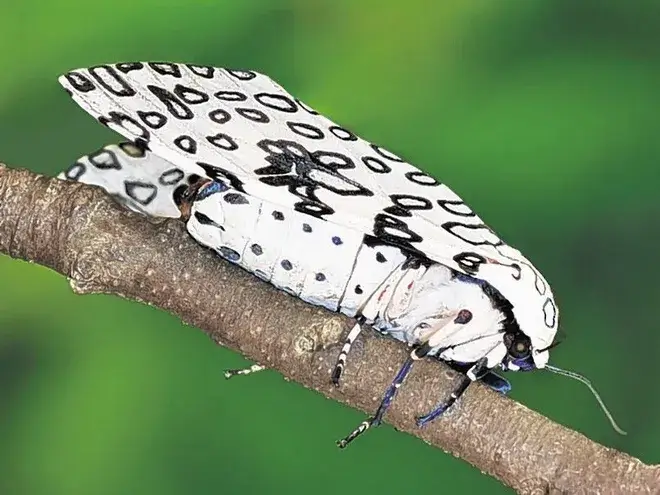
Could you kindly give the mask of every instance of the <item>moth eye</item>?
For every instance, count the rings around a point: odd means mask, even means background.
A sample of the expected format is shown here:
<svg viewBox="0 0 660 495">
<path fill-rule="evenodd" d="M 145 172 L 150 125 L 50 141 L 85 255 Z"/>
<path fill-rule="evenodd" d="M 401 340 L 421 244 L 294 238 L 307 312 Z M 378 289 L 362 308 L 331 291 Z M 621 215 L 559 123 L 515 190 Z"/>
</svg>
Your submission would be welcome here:
<svg viewBox="0 0 660 495">
<path fill-rule="evenodd" d="M 507 343 L 508 351 L 510 356 L 516 359 L 520 359 L 528 357 L 530 355 L 531 347 L 531 343 L 528 337 L 523 335 L 516 335 L 514 336 L 510 336 Z"/>
</svg>

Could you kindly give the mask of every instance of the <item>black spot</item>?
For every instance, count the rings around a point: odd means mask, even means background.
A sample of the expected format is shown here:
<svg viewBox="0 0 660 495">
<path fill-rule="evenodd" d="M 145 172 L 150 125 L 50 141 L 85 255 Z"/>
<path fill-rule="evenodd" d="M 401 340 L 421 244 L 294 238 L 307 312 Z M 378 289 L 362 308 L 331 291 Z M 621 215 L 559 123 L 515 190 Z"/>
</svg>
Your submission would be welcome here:
<svg viewBox="0 0 660 495">
<path fill-rule="evenodd" d="M 294 113 L 299 110 L 293 101 L 287 97 L 280 94 L 268 93 L 260 93 L 254 95 L 255 100 L 266 107 L 289 113 Z"/>
<path fill-rule="evenodd" d="M 363 290 L 359 284 L 355 286 L 354 291 L 357 294 L 362 294 L 363 292 Z"/>
<path fill-rule="evenodd" d="M 75 181 L 79 179 L 86 171 L 85 165 L 81 163 L 74 163 L 65 173 L 65 177 L 70 180 Z"/>
<path fill-rule="evenodd" d="M 247 70 L 225 69 L 228 74 L 235 78 L 243 81 L 250 80 L 255 78 L 257 74 L 255 72 Z"/>
<path fill-rule="evenodd" d="M 392 171 L 391 167 L 386 164 L 381 160 L 374 157 L 367 156 L 362 158 L 363 163 L 373 172 L 381 174 L 388 173 Z"/>
<path fill-rule="evenodd" d="M 185 120 L 189 120 L 195 117 L 193 113 L 177 96 L 165 89 L 154 85 L 147 85 L 147 89 L 159 99 L 165 106 L 171 115 L 172 115 L 178 119 Z"/>
<path fill-rule="evenodd" d="M 273 211 L 272 214 L 273 218 L 280 221 L 284 220 L 284 216 L 282 212 L 278 211 Z"/>
<path fill-rule="evenodd" d="M 310 225 L 306 223 L 303 223 L 302 228 L 303 231 L 307 233 L 313 232 L 312 231 L 312 229 Z"/>
<path fill-rule="evenodd" d="M 194 214 L 194 216 L 199 223 L 203 225 L 219 226 L 218 225 L 218 224 L 210 218 L 210 217 L 203 213 L 196 211 Z"/>
<path fill-rule="evenodd" d="M 230 261 L 236 261 L 240 259 L 240 254 L 236 251 L 229 247 L 225 246 L 221 246 L 219 249 L 220 254 L 225 258 Z"/>
<path fill-rule="evenodd" d="M 194 155 L 197 151 L 197 144 L 195 140 L 189 136 L 183 135 L 174 139 L 174 144 L 181 150 Z"/>
<path fill-rule="evenodd" d="M 419 185 L 426 186 L 437 186 L 441 184 L 433 177 L 423 172 L 419 171 L 411 171 L 406 173 L 405 172 L 405 177 L 412 182 Z"/>
<path fill-rule="evenodd" d="M 151 111 L 146 112 L 139 110 L 137 112 L 138 117 L 148 126 L 153 129 L 158 129 L 164 126 L 167 121 L 167 117 L 159 112 Z"/>
<path fill-rule="evenodd" d="M 219 99 L 225 101 L 243 101 L 247 100 L 247 96 L 243 93 L 236 91 L 219 91 L 215 93 L 214 92 L 214 96 Z"/>
<path fill-rule="evenodd" d="M 207 137 L 208 142 L 219 148 L 223 150 L 232 151 L 237 150 L 238 146 L 236 142 L 229 135 L 222 133 L 218 133 L 218 134 Z"/>
<path fill-rule="evenodd" d="M 227 203 L 238 205 L 239 204 L 249 204 L 249 202 L 245 197 L 244 195 L 236 193 L 229 193 L 225 194 L 224 199 Z"/>
<path fill-rule="evenodd" d="M 341 238 L 337 236 L 333 236 L 332 239 L 333 244 L 338 245 L 344 244 Z"/>
<path fill-rule="evenodd" d="M 285 259 L 281 261 L 281 265 L 284 270 L 289 271 L 293 268 L 292 263 L 288 260 Z"/>
<path fill-rule="evenodd" d="M 461 324 L 466 324 L 470 322 L 472 320 L 473 316 L 472 312 L 466 309 L 461 309 L 463 310 L 460 310 L 457 316 L 454 320 L 454 323 Z"/>
<path fill-rule="evenodd" d="M 120 97 L 127 97 L 134 96 L 136 92 L 121 76 L 115 69 L 114 67 L 107 65 L 102 65 L 89 68 L 89 72 L 105 90 L 114 95 Z"/>
<path fill-rule="evenodd" d="M 85 93 L 94 90 L 95 88 L 94 84 L 84 75 L 77 72 L 70 72 L 64 75 L 67 80 L 75 90 Z"/>
<path fill-rule="evenodd" d="M 236 108 L 235 111 L 241 116 L 245 118 L 254 122 L 263 123 L 267 123 L 271 120 L 265 113 L 257 109 L 247 108 Z"/>
<path fill-rule="evenodd" d="M 253 253 L 257 256 L 259 256 L 263 254 L 263 250 L 261 246 L 255 243 L 256 244 L 252 244 L 250 248 Z"/>
<path fill-rule="evenodd" d="M 170 76 L 177 78 L 181 78 L 181 71 L 179 66 L 175 64 L 171 63 L 148 63 L 149 67 L 157 73 L 161 75 Z"/>
<path fill-rule="evenodd" d="M 346 141 L 356 141 L 357 137 L 355 134 L 348 130 L 339 126 L 334 125 L 328 129 L 333 135 L 339 139 Z"/>
<path fill-rule="evenodd" d="M 137 181 L 125 181 L 125 191 L 127 196 L 140 204 L 145 206 L 151 203 L 157 194 L 157 188 L 154 184 Z"/>
<path fill-rule="evenodd" d="M 166 186 L 175 184 L 181 181 L 185 176 L 184 172 L 177 168 L 174 168 L 167 171 L 163 172 L 159 178 L 159 183 Z"/>
<path fill-rule="evenodd" d="M 205 93 L 194 88 L 187 87 L 177 83 L 173 90 L 174 94 L 181 98 L 185 103 L 192 104 L 198 104 L 206 102 L 210 99 L 209 95 Z"/>
<path fill-rule="evenodd" d="M 376 256 L 376 260 L 380 263 L 383 263 L 387 261 L 387 260 L 384 255 L 380 252 L 377 252 Z"/>
<path fill-rule="evenodd" d="M 209 112 L 208 116 L 210 120 L 216 123 L 220 124 L 224 124 L 230 120 L 231 118 L 230 114 L 226 111 L 222 109 L 217 109 Z"/>
<path fill-rule="evenodd" d="M 320 272 L 315 275 L 315 279 L 320 282 L 326 280 L 326 276 L 322 273 L 321 274 Z"/>
<path fill-rule="evenodd" d="M 93 166 L 97 168 L 103 170 L 108 170 L 112 169 L 121 170 L 121 166 L 115 152 L 105 149 L 101 149 L 96 152 L 89 155 L 88 157 Z"/>
<path fill-rule="evenodd" d="M 298 135 L 312 139 L 321 139 L 325 136 L 322 131 L 316 127 L 306 123 L 298 122 L 287 122 L 287 125 L 291 131 Z"/>
<path fill-rule="evenodd" d="M 187 64 L 186 67 L 193 73 L 198 76 L 208 79 L 212 79 L 214 75 L 215 68 L 207 66 Z"/>
<path fill-rule="evenodd" d="M 116 68 L 120 71 L 124 73 L 128 73 L 132 71 L 139 70 L 140 70 L 145 66 L 141 63 L 137 62 L 130 62 L 128 63 L 120 63 L 116 64 Z"/>
</svg>

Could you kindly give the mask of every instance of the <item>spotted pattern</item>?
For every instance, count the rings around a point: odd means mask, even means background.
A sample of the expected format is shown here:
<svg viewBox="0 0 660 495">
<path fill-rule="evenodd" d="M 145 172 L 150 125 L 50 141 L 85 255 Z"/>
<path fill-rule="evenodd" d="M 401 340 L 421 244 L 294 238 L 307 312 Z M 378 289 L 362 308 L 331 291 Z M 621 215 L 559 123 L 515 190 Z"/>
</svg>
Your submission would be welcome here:
<svg viewBox="0 0 660 495">
<path fill-rule="evenodd" d="M 123 194 L 140 205 L 153 201 L 155 187 L 176 187 L 186 174 L 203 176 L 223 182 L 236 196 L 225 196 L 225 204 L 243 204 L 239 198 L 272 197 L 287 222 L 292 211 L 306 215 L 310 220 L 296 223 L 296 231 L 318 236 L 317 218 L 363 232 L 365 245 L 384 250 L 394 248 L 419 260 L 438 260 L 465 274 L 479 276 L 483 264 L 503 266 L 502 272 L 488 271 L 487 280 L 518 308 L 535 306 L 537 320 L 556 328 L 557 312 L 547 283 L 530 262 L 505 244 L 462 200 L 437 179 L 405 162 L 401 157 L 332 122 L 261 74 L 249 70 L 225 69 L 189 64 L 131 62 L 74 70 L 63 76 L 60 81 L 82 106 L 104 124 L 130 139 L 143 156 L 148 149 L 173 161 L 167 176 L 163 170 L 150 182 L 125 180 Z M 110 152 L 91 154 L 88 161 L 77 162 L 63 174 L 71 180 L 79 180 L 92 171 L 112 173 L 120 171 Z M 376 250 L 371 259 L 386 266 L 392 257 Z M 522 325 L 533 325 L 531 316 L 518 312 Z M 509 287 L 511 278 L 520 283 Z M 531 301 L 530 289 L 538 298 Z"/>
</svg>

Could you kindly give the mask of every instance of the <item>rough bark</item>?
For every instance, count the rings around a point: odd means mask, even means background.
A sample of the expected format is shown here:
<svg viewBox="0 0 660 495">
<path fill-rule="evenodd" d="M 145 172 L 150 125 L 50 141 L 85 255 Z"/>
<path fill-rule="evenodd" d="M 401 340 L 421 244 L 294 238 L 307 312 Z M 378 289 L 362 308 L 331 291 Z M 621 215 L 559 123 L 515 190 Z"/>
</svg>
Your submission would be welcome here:
<svg viewBox="0 0 660 495">
<path fill-rule="evenodd" d="M 330 398 L 372 414 L 380 398 L 407 352 L 404 345 L 365 331 L 349 361 L 340 389 L 330 383 L 330 373 L 338 348 L 352 323 L 349 319 L 303 303 L 222 260 L 190 239 L 180 221 L 153 222 L 119 207 L 99 189 L 75 183 L 60 181 L 0 165 L 0 252 L 49 267 L 68 278 L 74 291 L 80 294 L 109 293 L 150 304 L 173 313 L 187 323 L 203 330 L 217 343 L 233 349 Z M 458 404 L 446 416 L 419 430 L 412 419 L 432 407 L 443 394 L 448 395 L 458 375 L 441 363 L 429 360 L 416 365 L 386 417 L 388 423 L 468 462 L 523 494 L 560 493 L 660 493 L 660 466 L 648 466 L 633 457 L 598 444 L 481 385 L 472 386 Z"/>
</svg>

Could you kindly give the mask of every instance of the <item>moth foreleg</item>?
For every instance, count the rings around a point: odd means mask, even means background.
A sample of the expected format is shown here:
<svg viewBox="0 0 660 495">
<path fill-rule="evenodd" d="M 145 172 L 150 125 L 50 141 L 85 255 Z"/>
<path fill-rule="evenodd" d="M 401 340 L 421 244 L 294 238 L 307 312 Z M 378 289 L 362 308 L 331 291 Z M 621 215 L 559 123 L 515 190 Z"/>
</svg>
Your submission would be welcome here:
<svg viewBox="0 0 660 495">
<path fill-rule="evenodd" d="M 254 364 L 249 367 L 244 368 L 240 369 L 231 369 L 225 370 L 224 375 L 227 380 L 235 376 L 241 375 L 245 375 L 255 373 L 266 369 L 266 367 L 262 365 L 258 364 Z"/>
<path fill-rule="evenodd" d="M 409 373 L 414 362 L 413 358 L 409 356 L 401 368 L 388 388 L 374 416 L 368 419 L 363 422 L 345 438 L 337 442 L 339 448 L 344 448 L 352 441 L 370 428 L 375 427 L 380 425 L 385 414 L 389 408 L 399 388 L 402 384 Z"/>
<path fill-rule="evenodd" d="M 489 372 L 488 361 L 485 357 L 475 363 L 461 380 L 447 400 L 440 402 L 432 411 L 425 415 L 416 418 L 416 423 L 420 428 L 440 416 L 452 406 L 463 394 L 471 383 L 478 380 Z"/>
<path fill-rule="evenodd" d="M 332 375 L 332 382 L 338 387 L 340 379 L 346 364 L 346 361 L 352 345 L 362 331 L 362 319 L 359 319 L 349 333 L 346 338 L 336 362 Z"/>
</svg>

